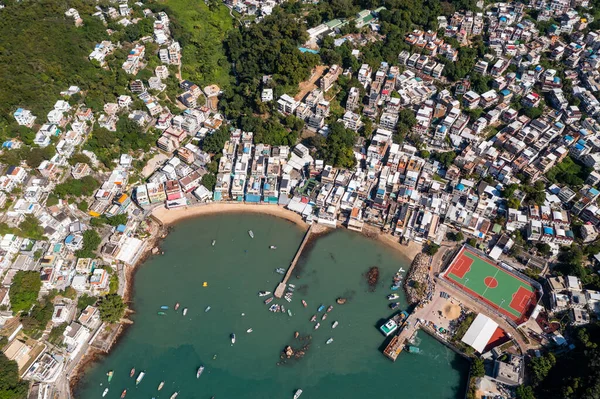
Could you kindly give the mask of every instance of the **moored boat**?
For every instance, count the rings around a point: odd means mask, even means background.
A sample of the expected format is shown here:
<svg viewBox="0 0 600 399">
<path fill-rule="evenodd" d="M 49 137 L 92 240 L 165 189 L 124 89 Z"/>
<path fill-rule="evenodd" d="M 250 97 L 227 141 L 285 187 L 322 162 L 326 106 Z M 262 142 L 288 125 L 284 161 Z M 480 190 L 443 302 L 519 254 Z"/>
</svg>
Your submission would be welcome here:
<svg viewBox="0 0 600 399">
<path fill-rule="evenodd" d="M 322 317 L 321 320 L 325 320 L 327 318 L 327 314 L 326 313 L 324 314 L 323 315 Z"/>
<path fill-rule="evenodd" d="M 174 399 L 178 396 L 178 392 L 174 392 L 176 393 L 173 393 L 173 395 L 171 395 L 170 399 Z"/>
<path fill-rule="evenodd" d="M 159 385 L 158 387 L 158 391 L 159 391 L 164 387 L 164 383 L 166 382 L 162 381 Z"/>
<path fill-rule="evenodd" d="M 275 250 L 276 248 L 277 250 L 277 247 L 273 245 L 271 245 L 270 248 L 271 249 Z"/>
<path fill-rule="evenodd" d="M 254 238 L 254 234 L 252 230 L 249 230 L 248 233 L 251 238 Z"/>
<path fill-rule="evenodd" d="M 313 315 L 310 320 L 311 322 L 315 322 L 316 321 L 316 317 L 318 316 L 314 315 Z"/>
<path fill-rule="evenodd" d="M 293 399 L 298 399 L 302 393 L 303 392 L 302 389 L 297 389 L 294 394 L 294 395 Z"/>
<path fill-rule="evenodd" d="M 387 296 L 387 299 L 390 300 L 394 300 L 399 298 L 399 295 L 397 294 L 391 294 Z"/>
<path fill-rule="evenodd" d="M 285 307 L 283 306 L 285 305 L 281 305 L 281 311 L 285 313 L 286 311 Z"/>
<path fill-rule="evenodd" d="M 216 240 L 212 240 L 212 246 L 215 246 L 216 242 Z"/>
<path fill-rule="evenodd" d="M 136 379 L 136 385 L 138 385 L 143 379 L 145 375 L 145 372 L 141 371 Z"/>
<path fill-rule="evenodd" d="M 251 329 L 250 327 L 247 331 L 247 333 L 252 333 L 253 331 L 252 327 Z"/>
<path fill-rule="evenodd" d="M 263 297 L 268 295 L 272 293 L 269 291 L 259 291 L 258 295 L 259 297 Z"/>
<path fill-rule="evenodd" d="M 325 307 L 322 303 L 318 308 L 318 312 L 323 312 L 321 311 L 325 310 Z"/>
<path fill-rule="evenodd" d="M 277 312 L 279 308 L 279 305 L 275 304 L 273 304 L 269 307 L 269 311 L 273 312 Z"/>
<path fill-rule="evenodd" d="M 333 305 L 331 305 L 327 308 L 327 312 L 331 312 L 332 309 L 333 311 Z"/>
<path fill-rule="evenodd" d="M 236 340 L 236 337 L 234 333 L 233 332 L 230 336 L 232 345 L 235 344 Z"/>
<path fill-rule="evenodd" d="M 212 307 L 208 306 L 205 308 L 205 312 L 207 312 L 211 310 L 211 308 Z"/>
<path fill-rule="evenodd" d="M 204 366 L 200 366 L 197 370 L 196 378 L 198 379 L 200 377 L 204 370 Z"/>
<path fill-rule="evenodd" d="M 303 298 L 301 301 L 304 307 L 307 307 L 307 303 Z"/>
<path fill-rule="evenodd" d="M 395 309 L 400 306 L 400 303 L 398 302 L 393 302 L 395 303 L 392 303 L 388 306 L 392 309 Z"/>
<path fill-rule="evenodd" d="M 158 314 L 157 315 L 163 316 L 167 314 L 166 313 L 161 311 L 160 311 L 156 313 Z"/>
<path fill-rule="evenodd" d="M 326 342 L 326 344 L 330 344 L 334 341 L 333 338 L 329 338 Z"/>
<path fill-rule="evenodd" d="M 269 298 L 264 301 L 265 304 L 268 304 L 272 302 L 274 298 L 272 297 Z"/>
<path fill-rule="evenodd" d="M 160 307 L 162 310 L 167 310 L 170 308 L 168 306 L 164 305 Z"/>
<path fill-rule="evenodd" d="M 103 392 L 102 397 L 105 397 L 107 394 L 109 390 L 107 387 Z"/>
<path fill-rule="evenodd" d="M 288 309 L 287 312 L 290 317 L 294 316 L 293 315 L 290 309 Z"/>
<path fill-rule="evenodd" d="M 314 328 L 315 330 L 319 328 L 320 327 L 320 323 L 317 323 Z"/>
<path fill-rule="evenodd" d="M 107 372 L 108 382 L 110 383 L 112 379 L 114 374 L 113 370 L 109 370 L 111 371 Z"/>
<path fill-rule="evenodd" d="M 187 314 L 188 308 L 184 308 L 183 311 L 183 316 L 185 316 Z"/>
<path fill-rule="evenodd" d="M 123 389 L 121 396 L 119 397 L 124 398 L 125 398 L 125 397 L 127 393 L 127 389 L 125 389 L 124 391 Z"/>
<path fill-rule="evenodd" d="M 336 328 L 338 325 L 339 324 L 338 321 L 334 321 L 334 323 L 332 325 L 332 329 Z"/>
<path fill-rule="evenodd" d="M 178 302 L 175 304 L 174 310 L 177 311 L 179 309 L 180 305 Z"/>
<path fill-rule="evenodd" d="M 282 268 L 278 268 L 274 271 L 279 274 L 284 274 L 286 273 L 286 269 Z"/>
<path fill-rule="evenodd" d="M 130 372 L 130 378 L 132 378 L 134 376 L 135 372 L 135 368 L 132 368 Z"/>
</svg>

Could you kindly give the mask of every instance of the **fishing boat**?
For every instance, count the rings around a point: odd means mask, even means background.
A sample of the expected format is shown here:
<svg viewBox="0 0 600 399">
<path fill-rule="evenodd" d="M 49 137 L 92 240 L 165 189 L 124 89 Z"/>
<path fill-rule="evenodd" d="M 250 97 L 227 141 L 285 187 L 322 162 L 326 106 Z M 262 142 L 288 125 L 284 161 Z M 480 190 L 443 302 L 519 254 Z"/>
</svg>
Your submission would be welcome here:
<svg viewBox="0 0 600 399">
<path fill-rule="evenodd" d="M 273 245 L 271 245 L 270 248 L 271 249 L 275 250 L 276 248 L 277 250 L 277 247 Z"/>
<path fill-rule="evenodd" d="M 387 296 L 387 299 L 390 300 L 394 300 L 399 298 L 399 295 L 394 293 L 395 294 L 391 294 Z"/>
<path fill-rule="evenodd" d="M 164 386 L 164 381 L 163 381 L 159 384 L 158 389 L 159 392 Z"/>
<path fill-rule="evenodd" d="M 130 378 L 132 378 L 134 376 L 135 372 L 135 368 L 132 368 L 130 372 Z"/>
<path fill-rule="evenodd" d="M 326 313 L 324 314 L 323 315 L 322 317 L 321 320 L 325 320 L 327 318 L 327 314 Z"/>
<path fill-rule="evenodd" d="M 392 309 L 395 309 L 400 306 L 400 303 L 398 302 L 393 302 L 395 303 L 392 303 L 388 306 Z"/>
<path fill-rule="evenodd" d="M 275 271 L 275 272 L 280 274 L 284 274 L 286 273 L 286 269 L 282 268 L 277 268 Z"/>
<path fill-rule="evenodd" d="M 211 310 L 211 307 L 209 306 L 207 306 L 205 310 L 205 313 Z"/>
<path fill-rule="evenodd" d="M 402 268 L 403 267 L 399 268 L 398 272 L 400 273 L 404 273 L 406 271 Z"/>
<path fill-rule="evenodd" d="M 250 327 L 247 331 L 247 333 L 252 333 L 253 331 L 252 327 L 251 329 Z"/>
<path fill-rule="evenodd" d="M 318 308 L 318 312 L 323 312 L 321 311 L 325 310 L 325 307 L 322 303 Z"/>
<path fill-rule="evenodd" d="M 311 322 L 315 322 L 316 321 L 316 317 L 318 316 L 314 315 L 313 315 L 310 320 Z"/>
<path fill-rule="evenodd" d="M 338 325 L 339 324 L 338 321 L 334 321 L 334 323 L 332 325 L 332 329 L 335 329 Z"/>
<path fill-rule="evenodd" d="M 184 308 L 183 311 L 183 316 L 186 316 L 188 309 L 189 308 Z"/>
<path fill-rule="evenodd" d="M 328 314 L 332 309 L 333 311 L 333 305 L 330 305 L 327 309 Z"/>
<path fill-rule="evenodd" d="M 330 344 L 334 341 L 333 338 L 329 338 L 326 342 L 326 344 Z"/>
<path fill-rule="evenodd" d="M 286 311 L 285 307 L 283 306 L 285 305 L 281 305 L 281 311 L 285 313 Z"/>
<path fill-rule="evenodd" d="M 212 240 L 212 244 L 210 245 L 215 246 L 216 242 L 216 240 Z"/>
<path fill-rule="evenodd" d="M 171 395 L 170 399 L 174 399 L 178 396 L 178 392 L 174 392 L 176 393 L 173 393 L 173 395 Z"/>
<path fill-rule="evenodd" d="M 293 399 L 298 399 L 302 393 L 303 392 L 302 389 L 297 389 L 295 393 L 294 392 L 294 396 Z"/>
<path fill-rule="evenodd" d="M 268 304 L 273 301 L 274 298 L 272 297 L 268 298 L 263 302 L 266 304 Z"/>
<path fill-rule="evenodd" d="M 204 370 L 204 366 L 200 366 L 197 371 L 196 378 L 198 379 L 200 377 Z"/>
<path fill-rule="evenodd" d="M 314 328 L 315 330 L 319 328 L 320 327 L 320 323 L 317 323 Z"/>
<path fill-rule="evenodd" d="M 285 296 L 284 299 L 289 303 L 291 303 L 291 297 L 289 296 Z"/>
<path fill-rule="evenodd" d="M 164 305 L 160 307 L 162 310 L 167 310 L 170 308 L 168 306 Z"/>
<path fill-rule="evenodd" d="M 295 288 L 295 285 L 291 283 L 290 284 L 289 282 L 288 287 Z"/>
<path fill-rule="evenodd" d="M 175 304 L 174 310 L 177 311 L 179 309 L 180 305 L 178 302 Z"/>
<path fill-rule="evenodd" d="M 105 397 L 107 394 L 109 390 L 107 387 L 103 392 L 102 397 Z"/>
<path fill-rule="evenodd" d="M 124 390 L 123 391 L 120 397 L 122 398 L 126 398 L 125 397 L 127 393 L 127 390 L 126 389 Z"/>
<path fill-rule="evenodd" d="M 259 297 L 263 297 L 271 294 L 271 292 L 269 291 L 259 291 L 258 295 Z"/>
<path fill-rule="evenodd" d="M 136 379 L 136 385 L 138 385 L 143 379 L 145 375 L 145 372 L 141 371 Z"/>
<path fill-rule="evenodd" d="M 157 314 L 161 316 L 167 315 L 166 314 L 166 313 L 161 311 L 157 312 Z"/>
<path fill-rule="evenodd" d="M 113 370 L 109 370 L 111 371 L 107 372 L 108 382 L 110 383 L 112 379 L 114 374 Z"/>
<path fill-rule="evenodd" d="M 269 307 L 269 311 L 274 312 L 276 312 L 278 310 L 278 306 L 280 305 L 274 304 Z"/>
<path fill-rule="evenodd" d="M 307 307 L 307 303 L 304 299 L 301 301 L 304 307 Z"/>
<path fill-rule="evenodd" d="M 389 288 L 393 291 L 394 291 L 398 290 L 400 286 L 395 284 L 393 285 Z"/>
<path fill-rule="evenodd" d="M 288 309 L 287 312 L 290 317 L 294 316 L 293 315 L 290 309 Z"/>
<path fill-rule="evenodd" d="M 236 337 L 234 333 L 233 332 L 230 336 L 232 345 L 235 344 L 236 340 Z"/>
<path fill-rule="evenodd" d="M 249 230 L 248 232 L 249 236 L 253 239 L 254 238 L 254 234 L 252 230 Z"/>
</svg>

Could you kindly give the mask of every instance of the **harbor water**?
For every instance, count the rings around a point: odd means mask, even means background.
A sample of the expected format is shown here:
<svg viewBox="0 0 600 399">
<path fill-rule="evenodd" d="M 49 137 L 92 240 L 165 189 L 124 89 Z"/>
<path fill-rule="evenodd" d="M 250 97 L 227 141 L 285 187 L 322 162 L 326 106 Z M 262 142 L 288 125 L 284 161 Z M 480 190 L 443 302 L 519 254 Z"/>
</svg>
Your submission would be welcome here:
<svg viewBox="0 0 600 399">
<path fill-rule="evenodd" d="M 128 398 L 168 398 L 175 392 L 179 392 L 178 398 L 291 398 L 297 388 L 303 389 L 302 399 L 317 398 L 379 398 L 446 399 L 463 398 L 468 370 L 467 362 L 423 332 L 419 333 L 419 353 L 402 353 L 394 364 L 380 353 L 384 338 L 377 328 L 383 319 L 392 315 L 387 298 L 394 273 L 401 267 L 408 270 L 409 260 L 381 243 L 342 229 L 330 233 L 308 244 L 290 281 L 295 287 L 291 303 L 282 299 L 273 301 L 291 310 L 293 315 L 269 312 L 264 299 L 257 296 L 259 290 L 274 291 L 282 276 L 274 269 L 287 268 L 303 237 L 304 229 L 284 220 L 257 214 L 229 214 L 201 217 L 180 222 L 161 245 L 164 255 L 152 257 L 135 273 L 132 324 L 109 354 L 88 369 L 75 391 L 75 397 L 85 399 L 100 398 L 105 388 L 110 388 L 106 398 L 118 398 L 126 388 Z M 308 344 L 304 358 L 281 361 L 280 355 L 287 344 L 298 350 Z M 372 265 L 380 268 L 379 284 L 373 291 L 368 288 L 365 274 Z M 147 374 L 138 387 L 129 374 L 132 367 Z M 317 308 L 322 304 L 335 306 L 323 322 Z M 321 327 L 315 330 L 310 318 L 317 313 Z M 108 385 L 106 373 L 114 369 L 114 377 Z M 201 364 L 206 367 L 198 380 L 196 371 Z M 165 316 L 157 315 L 162 306 L 169 306 Z M 339 305 L 334 302 L 339 297 L 347 298 L 346 304 Z M 302 341 L 293 339 L 296 331 L 303 337 L 311 336 Z M 401 310 L 406 308 L 402 292 L 396 290 L 400 294 Z M 165 381 L 164 389 L 157 391 L 160 381 Z M 236 333 L 236 342 L 232 345 L 230 336 Z M 177 313 L 173 308 L 178 301 L 181 305 Z M 336 329 L 331 328 L 333 321 L 340 322 Z M 308 307 L 303 307 L 300 299 L 306 300 Z M 329 346 L 325 344 L 329 338 L 335 339 Z M 249 236 L 248 229 L 254 232 L 254 240 Z M 187 316 L 181 315 L 184 308 L 188 309 Z"/>
</svg>

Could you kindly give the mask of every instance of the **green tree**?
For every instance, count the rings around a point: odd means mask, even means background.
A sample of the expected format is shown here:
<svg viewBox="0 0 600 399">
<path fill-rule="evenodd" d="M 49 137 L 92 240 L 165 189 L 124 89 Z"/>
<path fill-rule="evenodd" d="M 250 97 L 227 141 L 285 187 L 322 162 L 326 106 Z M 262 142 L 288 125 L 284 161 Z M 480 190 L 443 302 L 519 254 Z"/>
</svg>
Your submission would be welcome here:
<svg viewBox="0 0 600 399">
<path fill-rule="evenodd" d="M 91 296 L 87 294 L 82 294 L 78 299 L 77 303 L 77 307 L 80 311 L 84 309 L 88 306 L 92 306 L 97 302 L 97 298 L 93 296 Z"/>
<path fill-rule="evenodd" d="M 436 254 L 440 247 L 440 246 L 434 243 L 429 243 L 424 250 L 424 252 L 428 255 L 432 256 Z"/>
<path fill-rule="evenodd" d="M 535 399 L 534 393 L 532 387 L 530 386 L 521 385 L 517 387 L 516 392 L 516 398 L 519 399 Z"/>
<path fill-rule="evenodd" d="M 20 235 L 26 238 L 30 238 L 36 240 L 45 240 L 44 229 L 40 225 L 39 221 L 36 217 L 31 214 L 27 214 L 24 219 L 19 225 Z"/>
<path fill-rule="evenodd" d="M 216 176 L 212 173 L 208 173 L 204 175 L 203 176 L 201 182 L 203 186 L 212 191 L 215 188 L 216 184 Z"/>
<path fill-rule="evenodd" d="M 123 317 L 126 307 L 125 303 L 123 301 L 122 297 L 117 294 L 109 294 L 103 297 L 102 297 L 99 303 L 99 309 L 101 320 L 105 322 L 112 323 L 116 323 Z"/>
<path fill-rule="evenodd" d="M 542 356 L 533 358 L 530 363 L 530 367 L 532 383 L 535 386 L 542 382 L 544 380 L 556 363 L 556 358 L 553 353 L 548 353 Z"/>
<path fill-rule="evenodd" d="M 59 345 L 63 342 L 63 338 L 64 338 L 63 334 L 65 330 L 68 325 L 69 324 L 65 322 L 60 324 L 59 325 L 52 328 L 47 338 L 49 342 L 55 345 Z"/>
<path fill-rule="evenodd" d="M 474 377 L 483 377 L 485 374 L 485 369 L 483 360 L 479 358 L 474 358 L 473 361 L 471 365 L 471 375 Z"/>
<path fill-rule="evenodd" d="M 30 309 L 37 300 L 38 295 L 42 285 L 39 273 L 35 271 L 18 271 L 14 277 L 9 292 L 9 296 L 12 308 L 13 314 L 16 314 L 22 311 Z"/>
<path fill-rule="evenodd" d="M 75 255 L 80 258 L 91 258 L 95 257 L 95 252 L 98 248 L 102 240 L 102 239 L 96 231 L 97 230 L 90 229 L 83 232 L 83 248 L 75 252 Z"/>
<path fill-rule="evenodd" d="M 23 399 L 27 398 L 28 391 L 29 387 L 28 383 L 19 379 L 18 366 L 16 362 L 8 359 L 4 353 L 0 352 L 0 398 L 5 399 Z"/>
</svg>

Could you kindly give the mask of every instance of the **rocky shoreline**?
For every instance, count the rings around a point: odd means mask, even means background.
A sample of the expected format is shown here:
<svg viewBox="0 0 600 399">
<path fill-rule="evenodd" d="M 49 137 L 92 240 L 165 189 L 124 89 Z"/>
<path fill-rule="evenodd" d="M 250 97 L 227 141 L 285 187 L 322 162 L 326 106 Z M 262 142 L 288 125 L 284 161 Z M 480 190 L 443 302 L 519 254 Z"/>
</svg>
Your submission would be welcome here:
<svg viewBox="0 0 600 399">
<path fill-rule="evenodd" d="M 404 287 L 408 304 L 411 305 L 415 305 L 429 298 L 432 291 L 432 285 L 429 273 L 430 257 L 420 252 L 414 259 L 404 281 Z"/>
</svg>

